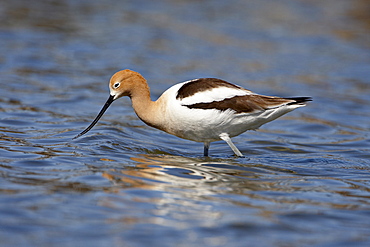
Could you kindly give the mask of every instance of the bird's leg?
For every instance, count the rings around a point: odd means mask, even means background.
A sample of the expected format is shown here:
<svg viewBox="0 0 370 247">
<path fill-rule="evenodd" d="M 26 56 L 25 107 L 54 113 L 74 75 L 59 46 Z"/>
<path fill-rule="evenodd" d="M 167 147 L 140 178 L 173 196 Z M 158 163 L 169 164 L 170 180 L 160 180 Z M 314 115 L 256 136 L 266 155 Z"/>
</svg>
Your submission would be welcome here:
<svg viewBox="0 0 370 247">
<path fill-rule="evenodd" d="M 226 142 L 228 144 L 235 154 L 236 155 L 240 157 L 243 157 L 243 155 L 233 143 L 230 138 L 228 134 L 226 133 L 222 133 L 220 136 L 220 138 Z"/>
<path fill-rule="evenodd" d="M 208 156 L 208 154 L 210 143 L 208 142 L 204 142 L 204 156 Z"/>
</svg>

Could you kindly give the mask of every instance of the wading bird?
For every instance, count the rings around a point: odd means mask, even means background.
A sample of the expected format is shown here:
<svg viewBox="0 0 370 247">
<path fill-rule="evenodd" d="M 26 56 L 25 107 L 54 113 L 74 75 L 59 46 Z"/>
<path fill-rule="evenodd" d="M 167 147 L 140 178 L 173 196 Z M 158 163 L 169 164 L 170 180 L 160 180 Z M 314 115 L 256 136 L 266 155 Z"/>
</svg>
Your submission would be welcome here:
<svg viewBox="0 0 370 247">
<path fill-rule="evenodd" d="M 112 76 L 109 83 L 110 95 L 97 117 L 87 128 L 74 138 L 78 138 L 89 131 L 99 120 L 112 102 L 123 96 L 130 97 L 134 111 L 143 122 L 150 126 L 181 138 L 204 143 L 204 156 L 208 156 L 209 147 L 211 142 L 223 140 L 227 143 L 236 155 L 242 157 L 243 155 L 233 143 L 230 138 L 236 136 L 246 131 L 258 129 L 262 125 L 275 119 L 299 107 L 305 106 L 307 101 L 311 101 L 311 97 L 300 97 L 284 98 L 260 95 L 248 90 L 220 79 L 212 78 L 199 78 L 174 85 L 164 92 L 155 102 L 150 99 L 150 90 L 145 78 L 140 74 L 131 70 L 122 70 Z"/>
</svg>

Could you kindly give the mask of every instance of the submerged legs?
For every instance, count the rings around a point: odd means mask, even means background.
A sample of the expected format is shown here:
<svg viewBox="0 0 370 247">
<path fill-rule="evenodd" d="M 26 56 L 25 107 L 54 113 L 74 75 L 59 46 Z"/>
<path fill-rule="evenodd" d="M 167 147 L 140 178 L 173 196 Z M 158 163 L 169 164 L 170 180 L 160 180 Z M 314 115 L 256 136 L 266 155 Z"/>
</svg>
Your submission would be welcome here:
<svg viewBox="0 0 370 247">
<path fill-rule="evenodd" d="M 204 156 L 208 156 L 208 154 L 210 143 L 208 142 L 204 142 Z"/>
<path fill-rule="evenodd" d="M 220 138 L 226 142 L 237 156 L 242 157 L 243 157 L 243 155 L 233 143 L 230 138 L 228 134 L 226 133 L 222 133 L 220 136 Z M 208 156 L 209 152 L 210 142 L 204 142 L 204 156 Z"/>
<path fill-rule="evenodd" d="M 243 155 L 233 143 L 230 138 L 228 134 L 226 133 L 222 133 L 220 136 L 220 138 L 226 142 L 228 144 L 235 154 L 236 155 L 240 157 L 243 157 Z"/>
</svg>

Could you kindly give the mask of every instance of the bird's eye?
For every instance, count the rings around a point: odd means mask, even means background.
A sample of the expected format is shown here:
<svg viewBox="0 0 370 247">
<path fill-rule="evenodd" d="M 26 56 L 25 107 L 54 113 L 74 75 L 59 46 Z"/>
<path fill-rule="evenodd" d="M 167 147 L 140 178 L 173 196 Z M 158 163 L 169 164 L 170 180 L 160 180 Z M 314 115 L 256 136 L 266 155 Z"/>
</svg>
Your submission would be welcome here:
<svg viewBox="0 0 370 247">
<path fill-rule="evenodd" d="M 116 82 L 113 86 L 116 90 L 120 85 L 120 82 Z"/>
</svg>

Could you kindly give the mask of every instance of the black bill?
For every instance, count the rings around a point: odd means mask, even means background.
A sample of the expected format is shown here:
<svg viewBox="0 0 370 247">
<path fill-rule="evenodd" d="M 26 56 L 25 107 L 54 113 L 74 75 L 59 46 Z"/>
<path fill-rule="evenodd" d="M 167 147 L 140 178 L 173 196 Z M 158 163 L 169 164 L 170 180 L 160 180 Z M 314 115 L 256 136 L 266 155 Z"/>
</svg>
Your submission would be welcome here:
<svg viewBox="0 0 370 247">
<path fill-rule="evenodd" d="M 110 95 L 108 99 L 103 107 L 97 116 L 94 120 L 86 129 L 72 139 L 75 139 L 85 134 L 91 129 L 93 128 L 93 127 L 99 120 L 111 104 L 114 100 L 114 96 Z"/>
</svg>

